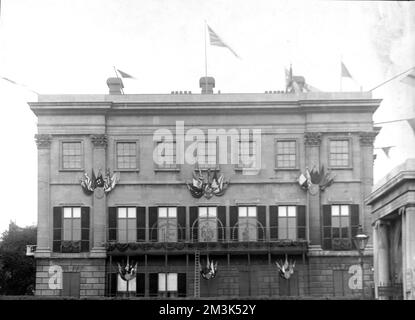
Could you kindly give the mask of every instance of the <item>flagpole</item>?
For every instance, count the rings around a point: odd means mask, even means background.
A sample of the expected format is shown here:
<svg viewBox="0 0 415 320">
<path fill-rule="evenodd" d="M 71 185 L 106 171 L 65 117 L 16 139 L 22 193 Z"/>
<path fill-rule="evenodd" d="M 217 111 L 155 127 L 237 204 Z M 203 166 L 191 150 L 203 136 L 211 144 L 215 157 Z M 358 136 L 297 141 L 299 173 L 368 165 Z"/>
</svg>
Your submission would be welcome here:
<svg viewBox="0 0 415 320">
<path fill-rule="evenodd" d="M 117 71 L 114 65 L 113 68 L 117 78 L 122 81 L 118 75 Z M 123 95 L 124 93 L 123 88 L 121 86 L 121 91 Z"/>
<path fill-rule="evenodd" d="M 343 76 L 342 71 L 342 54 L 340 57 L 340 92 L 342 92 L 342 80 Z"/>
<path fill-rule="evenodd" d="M 207 75 L 207 42 L 206 35 L 207 23 L 205 19 L 204 31 L 205 41 L 205 90 L 207 90 L 207 82 L 208 84 Z"/>
</svg>

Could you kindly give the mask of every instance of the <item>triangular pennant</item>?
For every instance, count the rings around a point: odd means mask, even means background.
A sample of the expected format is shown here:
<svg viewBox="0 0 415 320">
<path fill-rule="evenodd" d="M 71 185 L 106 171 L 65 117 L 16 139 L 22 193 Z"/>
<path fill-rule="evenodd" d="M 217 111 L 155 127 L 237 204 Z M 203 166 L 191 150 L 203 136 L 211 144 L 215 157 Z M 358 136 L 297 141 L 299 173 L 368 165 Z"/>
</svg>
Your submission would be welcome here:
<svg viewBox="0 0 415 320">
<path fill-rule="evenodd" d="M 389 155 L 390 149 L 394 146 L 390 146 L 386 147 L 383 147 L 381 148 L 387 157 L 390 158 Z"/>
<path fill-rule="evenodd" d="M 347 77 L 352 78 L 351 74 L 350 73 L 342 61 L 341 63 L 341 77 Z"/>
<path fill-rule="evenodd" d="M 412 129 L 415 135 L 415 118 L 410 118 L 412 119 L 407 119 L 408 124 L 409 124 Z"/>
</svg>

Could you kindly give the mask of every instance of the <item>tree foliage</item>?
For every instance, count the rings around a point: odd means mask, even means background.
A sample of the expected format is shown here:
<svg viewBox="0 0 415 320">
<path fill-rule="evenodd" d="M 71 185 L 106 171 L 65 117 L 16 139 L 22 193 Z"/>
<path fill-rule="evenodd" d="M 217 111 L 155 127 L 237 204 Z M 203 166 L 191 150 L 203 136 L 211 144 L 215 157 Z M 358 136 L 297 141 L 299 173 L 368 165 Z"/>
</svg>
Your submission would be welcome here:
<svg viewBox="0 0 415 320">
<path fill-rule="evenodd" d="M 28 227 L 22 228 L 11 222 L 9 226 L 9 229 L 2 234 L 0 244 L 0 294 L 5 295 L 19 295 L 32 294 L 35 286 L 35 262 L 33 256 L 26 256 L 26 245 L 32 245 L 36 243 L 36 227 Z"/>
</svg>

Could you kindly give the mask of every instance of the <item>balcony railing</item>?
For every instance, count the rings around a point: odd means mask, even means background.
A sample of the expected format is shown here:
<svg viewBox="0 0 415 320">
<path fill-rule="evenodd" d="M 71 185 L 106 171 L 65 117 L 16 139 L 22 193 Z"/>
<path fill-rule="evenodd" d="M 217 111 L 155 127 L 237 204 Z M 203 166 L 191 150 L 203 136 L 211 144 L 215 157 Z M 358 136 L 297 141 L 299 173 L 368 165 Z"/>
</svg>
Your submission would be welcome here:
<svg viewBox="0 0 415 320">
<path fill-rule="evenodd" d="M 162 230 L 155 228 L 141 228 L 130 230 L 126 233 L 120 232 L 125 238 L 107 239 L 107 251 L 116 254 L 123 254 L 131 252 L 145 252 L 152 251 L 161 253 L 167 250 L 179 250 L 177 251 L 200 249 L 207 249 L 218 252 L 222 251 L 235 250 L 249 251 L 275 249 L 279 249 L 299 251 L 303 252 L 308 247 L 308 242 L 306 239 L 295 237 L 290 238 L 279 236 L 278 234 L 296 236 L 295 230 L 284 230 L 276 228 L 252 227 L 242 227 L 237 225 L 233 227 L 201 228 L 190 228 L 186 229 L 178 227 L 173 230 Z M 120 234 L 111 230 L 112 236 Z M 111 232 L 109 229 L 107 235 Z"/>
</svg>

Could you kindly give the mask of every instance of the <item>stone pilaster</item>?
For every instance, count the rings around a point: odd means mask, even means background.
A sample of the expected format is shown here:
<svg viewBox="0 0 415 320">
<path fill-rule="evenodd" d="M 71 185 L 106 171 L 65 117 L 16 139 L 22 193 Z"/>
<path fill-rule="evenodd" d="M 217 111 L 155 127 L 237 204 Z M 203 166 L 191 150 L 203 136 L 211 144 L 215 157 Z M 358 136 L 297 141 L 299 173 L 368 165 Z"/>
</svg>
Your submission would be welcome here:
<svg viewBox="0 0 415 320">
<path fill-rule="evenodd" d="M 105 257 L 106 226 L 106 219 L 105 219 L 107 210 L 105 193 L 101 188 L 97 188 L 94 192 L 92 202 L 93 205 L 92 212 L 93 240 L 93 244 L 91 252 L 91 256 L 98 257 Z M 101 172 L 104 176 L 106 169 L 106 159 L 107 135 L 103 134 L 98 134 L 90 136 L 93 147 L 93 168 L 96 173 L 101 169 Z"/>
<path fill-rule="evenodd" d="M 376 234 L 377 248 L 377 270 L 374 272 L 377 272 L 377 281 L 376 286 L 388 286 L 390 283 L 389 252 L 388 229 L 388 224 L 382 221 L 378 221 L 375 230 Z"/>
<path fill-rule="evenodd" d="M 50 199 L 50 148 L 53 136 L 45 134 L 36 134 L 35 139 L 38 150 L 38 216 L 37 239 L 36 257 L 49 257 L 51 252 L 51 241 L 52 225 Z"/>
<path fill-rule="evenodd" d="M 402 235 L 403 255 L 403 271 L 404 293 L 404 299 L 409 300 L 415 300 L 415 231 L 415 204 L 411 204 L 406 206 L 403 213 L 404 217 L 402 225 L 403 231 Z"/>
<path fill-rule="evenodd" d="M 308 194 L 308 210 L 309 234 L 310 244 L 313 249 L 321 250 L 321 213 L 320 192 L 319 188 L 317 193 L 313 195 Z M 321 138 L 322 134 L 318 132 L 305 132 L 304 137 L 306 164 L 306 166 L 311 170 L 315 165 L 318 169 L 320 166 L 320 152 Z"/>
<path fill-rule="evenodd" d="M 360 222 L 363 228 L 364 232 L 370 232 L 371 216 L 371 207 L 366 205 L 364 200 L 371 192 L 373 184 L 373 168 L 374 162 L 373 147 L 374 141 L 378 132 L 374 131 L 369 132 L 359 132 L 360 152 L 360 169 L 361 177 L 362 185 L 361 183 L 360 202 Z M 371 246 L 373 242 L 371 237 L 367 246 Z"/>
</svg>

